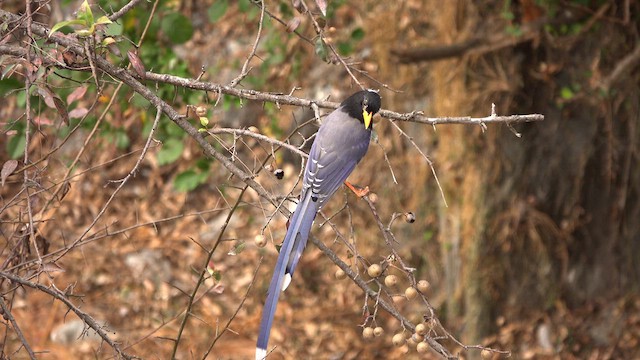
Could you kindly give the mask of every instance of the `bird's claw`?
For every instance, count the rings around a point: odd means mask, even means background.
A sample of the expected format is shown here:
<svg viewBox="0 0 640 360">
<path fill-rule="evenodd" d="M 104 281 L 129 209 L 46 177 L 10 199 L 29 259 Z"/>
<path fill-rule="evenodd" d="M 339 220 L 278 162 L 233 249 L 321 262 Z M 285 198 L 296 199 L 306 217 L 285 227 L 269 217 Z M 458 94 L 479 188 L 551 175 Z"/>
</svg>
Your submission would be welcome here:
<svg viewBox="0 0 640 360">
<path fill-rule="evenodd" d="M 366 186 L 363 188 L 358 187 L 357 189 L 353 184 L 352 184 L 347 181 L 345 181 L 345 185 L 357 196 L 361 198 L 369 194 L 370 190 L 368 186 Z"/>
</svg>

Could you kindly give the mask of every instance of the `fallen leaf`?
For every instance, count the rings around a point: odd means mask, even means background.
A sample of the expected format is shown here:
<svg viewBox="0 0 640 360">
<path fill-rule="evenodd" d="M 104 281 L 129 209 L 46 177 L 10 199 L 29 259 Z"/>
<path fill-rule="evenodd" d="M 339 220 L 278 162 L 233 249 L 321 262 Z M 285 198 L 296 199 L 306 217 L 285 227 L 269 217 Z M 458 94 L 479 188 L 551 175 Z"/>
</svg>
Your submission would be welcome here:
<svg viewBox="0 0 640 360">
<path fill-rule="evenodd" d="M 14 172 L 18 165 L 18 161 L 16 160 L 9 160 L 4 163 L 0 172 L 0 182 L 1 182 L 0 186 L 4 186 L 6 180 L 8 176 L 12 174 Z"/>
</svg>

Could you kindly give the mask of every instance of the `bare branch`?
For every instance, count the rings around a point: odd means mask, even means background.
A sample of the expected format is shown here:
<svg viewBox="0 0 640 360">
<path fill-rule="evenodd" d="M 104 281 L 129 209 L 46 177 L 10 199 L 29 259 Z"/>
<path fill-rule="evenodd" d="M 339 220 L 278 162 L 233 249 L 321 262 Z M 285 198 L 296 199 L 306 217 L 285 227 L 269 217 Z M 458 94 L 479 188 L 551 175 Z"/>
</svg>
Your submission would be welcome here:
<svg viewBox="0 0 640 360">
<path fill-rule="evenodd" d="M 611 73 L 604 79 L 600 85 L 602 89 L 608 91 L 614 85 L 627 73 L 640 63 L 640 43 L 637 43 L 633 51 L 619 61 Z"/>
<path fill-rule="evenodd" d="M 260 14 L 259 25 L 255 41 L 250 53 L 247 57 L 242 67 L 240 74 L 234 79 L 233 79 L 229 85 L 231 87 L 235 87 L 248 75 L 250 71 L 249 64 L 252 59 L 255 55 L 261 38 L 264 18 L 265 10 L 266 5 L 265 5 L 263 0 L 255 1 L 257 6 L 259 2 L 261 11 Z"/>
<path fill-rule="evenodd" d="M 35 360 L 36 358 L 35 354 L 31 348 L 31 347 L 24 336 L 18 324 L 12 314 L 9 308 L 6 304 L 3 297 L 0 295 L 0 307 L 3 312 L 3 316 L 10 321 L 16 334 L 20 340 L 23 346 L 27 352 L 29 356 L 29 358 Z"/>
<path fill-rule="evenodd" d="M 191 314 L 191 310 L 199 288 L 203 284 L 208 272 L 208 265 L 211 260 L 216 249 L 220 243 L 232 217 L 240 204 L 245 193 L 249 186 L 247 184 L 241 191 L 237 198 L 235 203 L 230 210 L 218 233 L 218 237 L 208 253 L 208 255 L 200 271 L 200 275 L 192 292 L 189 299 L 183 320 L 180 325 L 177 336 L 174 342 L 171 358 L 175 359 L 179 344 L 188 319 Z M 226 330 L 233 318 L 232 316 L 224 330 Z"/>
<path fill-rule="evenodd" d="M 110 15 L 109 18 L 111 21 L 115 21 L 122 17 L 123 16 L 140 2 L 143 0 L 131 0 L 126 4 L 119 10 Z"/>
<path fill-rule="evenodd" d="M 110 338 L 99 323 L 88 314 L 84 312 L 74 305 L 65 295 L 57 289 L 48 287 L 41 284 L 29 281 L 21 277 L 4 271 L 0 271 L 0 277 L 7 279 L 15 283 L 35 289 L 45 293 L 62 302 L 71 310 L 87 325 L 91 328 L 110 346 L 114 349 L 119 356 L 126 359 L 134 359 L 137 357 L 129 355 L 122 351 L 117 343 Z"/>
</svg>

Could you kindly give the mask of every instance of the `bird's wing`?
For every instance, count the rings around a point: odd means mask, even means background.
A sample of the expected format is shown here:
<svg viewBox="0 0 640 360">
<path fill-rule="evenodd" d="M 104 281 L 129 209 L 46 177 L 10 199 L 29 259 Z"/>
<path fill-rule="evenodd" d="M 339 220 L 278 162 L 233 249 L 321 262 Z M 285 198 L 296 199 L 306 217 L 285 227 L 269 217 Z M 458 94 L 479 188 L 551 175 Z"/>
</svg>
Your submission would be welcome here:
<svg viewBox="0 0 640 360">
<path fill-rule="evenodd" d="M 370 133 L 366 131 L 359 131 L 360 123 L 351 124 L 340 122 L 345 120 L 338 120 L 328 125 L 323 134 L 319 134 L 311 149 L 305 173 L 304 184 L 305 190 L 312 190 L 312 196 L 320 202 L 320 207 L 341 185 L 348 177 L 368 150 Z M 333 121 L 329 117 L 326 121 Z"/>
<path fill-rule="evenodd" d="M 333 142 L 326 143 L 322 140 L 328 139 L 326 133 L 316 139 L 310 153 L 305 172 L 303 190 L 301 198 L 305 199 L 311 191 L 311 200 L 316 203 L 317 211 L 322 207 L 325 201 L 329 199 L 349 176 L 368 149 L 369 139 L 369 132 L 360 133 L 360 136 L 353 136 L 353 133 L 347 134 L 349 138 L 345 138 L 344 133 L 340 132 L 337 136 L 330 137 Z M 306 245 L 307 237 L 295 241 L 285 272 L 290 280 L 300 259 Z M 306 222 L 301 225 L 300 232 L 308 234 L 311 229 L 312 222 Z"/>
</svg>

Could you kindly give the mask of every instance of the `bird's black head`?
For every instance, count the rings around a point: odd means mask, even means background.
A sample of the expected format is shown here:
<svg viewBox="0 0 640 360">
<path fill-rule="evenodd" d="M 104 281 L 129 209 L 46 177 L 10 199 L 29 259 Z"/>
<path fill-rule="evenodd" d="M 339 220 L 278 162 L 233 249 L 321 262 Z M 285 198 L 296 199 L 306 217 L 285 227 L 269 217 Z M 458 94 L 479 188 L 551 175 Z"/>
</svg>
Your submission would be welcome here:
<svg viewBox="0 0 640 360">
<path fill-rule="evenodd" d="M 351 117 L 359 120 L 364 123 L 365 128 L 370 129 L 372 122 L 371 122 L 373 115 L 379 111 L 381 107 L 381 97 L 377 92 L 370 90 L 363 90 L 352 95 L 341 103 L 341 106 L 346 113 Z"/>
</svg>

